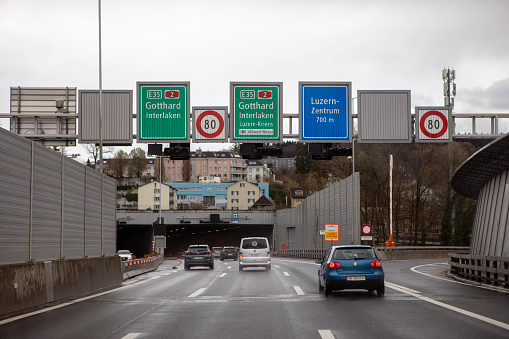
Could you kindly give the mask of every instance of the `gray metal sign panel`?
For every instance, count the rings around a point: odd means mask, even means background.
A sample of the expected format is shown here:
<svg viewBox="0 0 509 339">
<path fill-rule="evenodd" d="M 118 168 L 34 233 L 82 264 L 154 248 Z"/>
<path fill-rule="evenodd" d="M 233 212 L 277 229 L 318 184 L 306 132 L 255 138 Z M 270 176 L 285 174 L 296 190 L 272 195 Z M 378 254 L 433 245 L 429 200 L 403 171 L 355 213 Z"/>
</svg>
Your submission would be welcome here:
<svg viewBox="0 0 509 339">
<path fill-rule="evenodd" d="M 108 145 L 131 145 L 133 141 L 133 90 L 103 90 L 102 134 L 103 144 Z M 99 90 L 79 90 L 79 143 L 100 143 L 99 117 Z"/>
<path fill-rule="evenodd" d="M 411 90 L 357 90 L 358 117 L 358 143 L 410 143 L 412 139 L 411 95 Z"/>
<path fill-rule="evenodd" d="M 415 126 L 416 142 L 425 143 L 447 143 L 452 142 L 453 126 L 452 112 L 451 107 L 445 106 L 436 107 L 430 106 L 423 106 L 421 107 L 415 107 Z"/>
<path fill-rule="evenodd" d="M 14 133 L 34 140 L 46 146 L 74 146 L 76 143 L 76 101 L 76 94 L 77 92 L 75 87 L 11 87 L 10 122 L 10 131 Z"/>
</svg>

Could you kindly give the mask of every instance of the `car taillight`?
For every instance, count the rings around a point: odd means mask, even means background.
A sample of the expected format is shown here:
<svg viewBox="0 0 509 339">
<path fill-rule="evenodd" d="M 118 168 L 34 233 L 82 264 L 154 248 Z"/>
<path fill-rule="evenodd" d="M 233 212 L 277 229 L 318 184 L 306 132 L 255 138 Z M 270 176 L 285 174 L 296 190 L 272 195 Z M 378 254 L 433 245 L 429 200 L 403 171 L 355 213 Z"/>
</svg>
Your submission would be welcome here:
<svg viewBox="0 0 509 339">
<path fill-rule="evenodd" d="M 239 257 L 243 257 L 243 253 L 241 252 L 239 252 Z"/>
<path fill-rule="evenodd" d="M 267 257 L 270 257 L 270 252 L 268 250 L 267 255 Z"/>
<path fill-rule="evenodd" d="M 193 254 L 189 251 L 186 251 L 185 254 L 186 255 L 190 255 Z"/>
<path fill-rule="evenodd" d="M 376 268 L 381 268 L 382 266 L 380 261 L 378 260 L 374 260 L 376 261 L 372 261 L 370 264 L 371 267 Z"/>
<path fill-rule="evenodd" d="M 331 261 L 330 263 L 329 261 L 328 268 L 330 269 L 339 268 L 341 267 L 341 263 L 336 261 Z"/>
<path fill-rule="evenodd" d="M 212 253 L 209 251 L 205 251 L 204 254 L 209 255 Z"/>
</svg>

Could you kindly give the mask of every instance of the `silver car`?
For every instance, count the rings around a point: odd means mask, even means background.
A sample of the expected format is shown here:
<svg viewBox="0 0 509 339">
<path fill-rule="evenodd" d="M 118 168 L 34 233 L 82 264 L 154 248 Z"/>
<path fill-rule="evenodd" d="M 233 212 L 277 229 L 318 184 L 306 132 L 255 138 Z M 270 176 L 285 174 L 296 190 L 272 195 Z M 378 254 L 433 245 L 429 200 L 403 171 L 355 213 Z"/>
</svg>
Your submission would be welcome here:
<svg viewBox="0 0 509 339">
<path fill-rule="evenodd" d="M 238 260 L 239 260 L 239 271 L 243 271 L 244 268 L 249 267 L 265 267 L 267 271 L 271 271 L 271 265 L 270 248 L 268 239 L 264 237 L 251 237 L 247 238 L 242 238 L 240 245 Z"/>
<path fill-rule="evenodd" d="M 125 261 L 132 260 L 132 253 L 128 250 L 119 250 L 117 253 L 118 256 L 120 256 L 122 261 Z"/>
</svg>

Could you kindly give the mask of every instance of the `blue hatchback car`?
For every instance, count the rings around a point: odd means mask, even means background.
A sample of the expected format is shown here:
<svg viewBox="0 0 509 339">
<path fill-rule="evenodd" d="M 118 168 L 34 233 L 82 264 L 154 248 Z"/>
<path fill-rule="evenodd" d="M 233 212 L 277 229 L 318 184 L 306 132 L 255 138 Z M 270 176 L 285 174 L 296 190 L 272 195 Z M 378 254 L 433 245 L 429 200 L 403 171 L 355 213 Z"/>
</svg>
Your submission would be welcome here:
<svg viewBox="0 0 509 339">
<path fill-rule="evenodd" d="M 350 246 L 333 246 L 327 251 L 323 260 L 316 260 L 320 265 L 318 272 L 319 290 L 324 292 L 325 296 L 329 295 L 333 290 L 354 289 L 366 289 L 371 292 L 376 290 L 378 296 L 383 296 L 385 292 L 384 277 L 384 273 L 381 262 L 378 259 L 373 248 L 369 246 L 352 245 Z"/>
</svg>

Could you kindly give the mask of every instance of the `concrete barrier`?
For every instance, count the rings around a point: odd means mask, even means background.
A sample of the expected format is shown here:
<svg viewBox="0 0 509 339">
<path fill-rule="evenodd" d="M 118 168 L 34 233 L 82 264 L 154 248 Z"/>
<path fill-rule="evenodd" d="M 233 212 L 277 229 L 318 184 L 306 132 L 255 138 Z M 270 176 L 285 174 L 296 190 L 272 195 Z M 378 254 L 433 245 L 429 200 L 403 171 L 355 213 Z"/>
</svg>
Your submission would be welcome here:
<svg viewBox="0 0 509 339">
<path fill-rule="evenodd" d="M 21 313 L 47 305 L 52 304 L 64 299 L 74 297 L 110 286 L 122 282 L 122 270 L 121 259 L 117 256 L 110 257 L 90 258 L 29 263 L 0 266 L 0 316 L 15 313 Z"/>
<path fill-rule="evenodd" d="M 395 251 L 377 251 L 377 255 L 379 259 L 384 261 L 399 260 L 426 259 L 441 259 L 450 258 L 449 254 L 456 252 L 451 250 L 399 250 Z"/>
<path fill-rule="evenodd" d="M 156 256 L 147 258 L 131 260 L 126 262 L 122 262 L 122 266 L 123 278 L 125 280 L 144 273 L 155 270 L 162 263 L 164 258 L 161 254 Z"/>
</svg>

